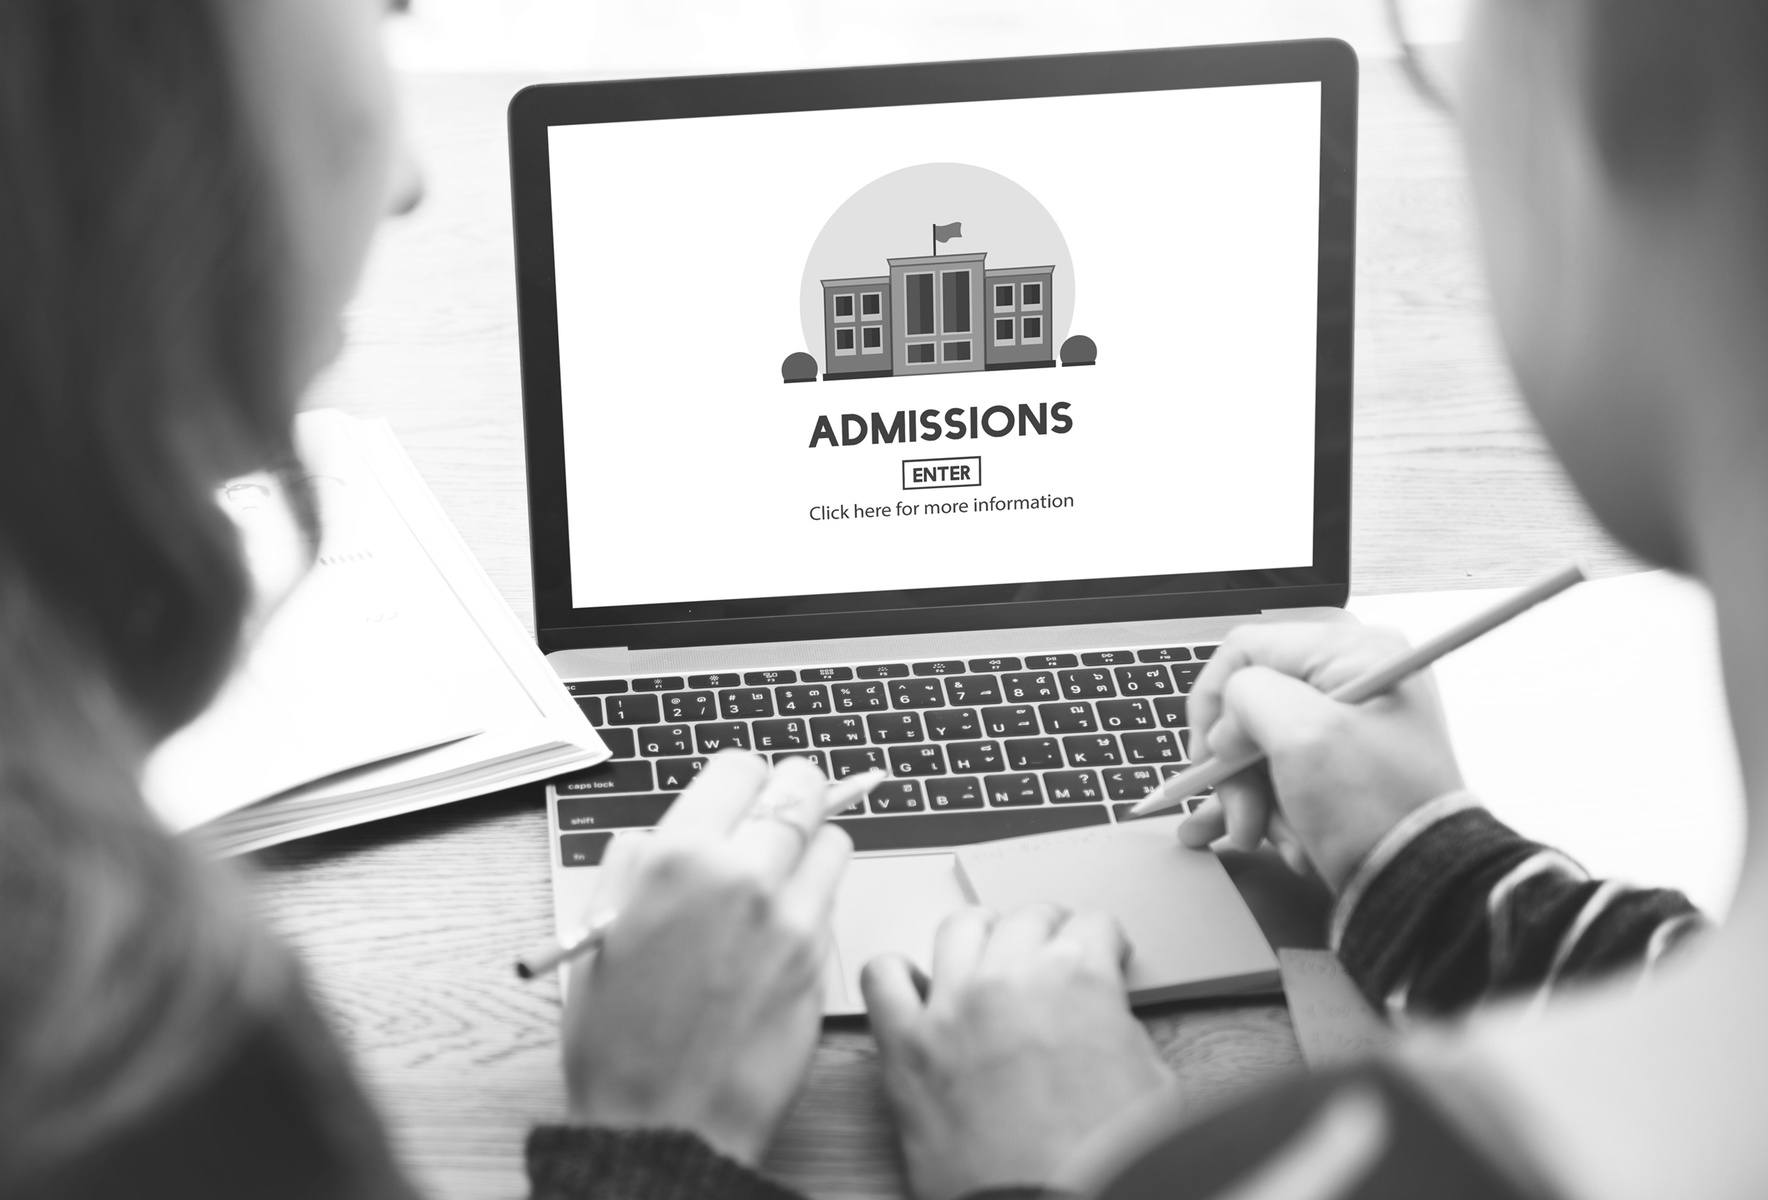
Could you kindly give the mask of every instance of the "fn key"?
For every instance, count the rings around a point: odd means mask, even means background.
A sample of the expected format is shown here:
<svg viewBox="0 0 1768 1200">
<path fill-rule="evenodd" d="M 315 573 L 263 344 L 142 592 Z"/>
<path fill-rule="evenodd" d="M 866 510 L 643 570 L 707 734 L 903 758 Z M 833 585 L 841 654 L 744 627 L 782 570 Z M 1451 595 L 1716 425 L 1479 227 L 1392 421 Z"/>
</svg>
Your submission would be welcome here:
<svg viewBox="0 0 1768 1200">
<path fill-rule="evenodd" d="M 611 832 L 564 834 L 560 839 L 562 865 L 567 868 L 598 865 L 601 861 L 607 845 L 613 836 Z"/>
</svg>

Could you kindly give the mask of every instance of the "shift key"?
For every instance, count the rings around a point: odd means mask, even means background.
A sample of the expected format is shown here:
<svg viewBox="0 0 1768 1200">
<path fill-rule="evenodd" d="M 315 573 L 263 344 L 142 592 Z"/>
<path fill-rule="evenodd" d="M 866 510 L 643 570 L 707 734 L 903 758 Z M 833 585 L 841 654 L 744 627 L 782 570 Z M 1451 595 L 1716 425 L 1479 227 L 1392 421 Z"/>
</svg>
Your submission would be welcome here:
<svg viewBox="0 0 1768 1200">
<path fill-rule="evenodd" d="M 677 794 L 631 795 L 561 796 L 557 802 L 559 826 L 564 831 L 586 831 L 602 829 L 647 828 L 655 826 L 677 796 Z"/>
<path fill-rule="evenodd" d="M 651 763 L 647 761 L 613 761 L 603 763 L 589 769 L 559 778 L 554 782 L 560 796 L 648 792 L 656 789 Z"/>
</svg>

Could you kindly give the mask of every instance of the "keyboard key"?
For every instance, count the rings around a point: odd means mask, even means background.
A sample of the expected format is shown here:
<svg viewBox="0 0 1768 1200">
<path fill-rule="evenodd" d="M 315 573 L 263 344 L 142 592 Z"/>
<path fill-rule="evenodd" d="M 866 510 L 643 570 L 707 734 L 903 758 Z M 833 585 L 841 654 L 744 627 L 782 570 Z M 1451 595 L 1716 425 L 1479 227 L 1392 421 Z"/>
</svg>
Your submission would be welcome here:
<svg viewBox="0 0 1768 1200">
<path fill-rule="evenodd" d="M 1021 735 L 1034 735 L 1040 732 L 1035 708 L 1029 705 L 984 708 L 982 712 L 984 731 L 993 737 Z"/>
<path fill-rule="evenodd" d="M 1121 759 L 1115 737 L 1108 735 L 1075 735 L 1061 738 L 1070 767 L 1119 765 Z"/>
<path fill-rule="evenodd" d="M 603 727 L 596 731 L 614 759 L 630 759 L 637 755 L 635 732 L 630 728 Z"/>
<path fill-rule="evenodd" d="M 628 795 L 560 797 L 558 801 L 558 817 L 560 828 L 566 831 L 625 828 L 649 828 L 656 825 L 676 797 L 672 794 Z"/>
<path fill-rule="evenodd" d="M 720 691 L 718 695 L 721 715 L 728 719 L 774 716 L 773 699 L 771 690 L 756 688 Z"/>
<path fill-rule="evenodd" d="M 1025 656 L 1025 667 L 1033 669 L 1051 669 L 1072 668 L 1079 665 L 1076 655 L 1067 653 L 1061 654 L 1031 655 Z"/>
<path fill-rule="evenodd" d="M 890 817 L 840 819 L 834 822 L 848 832 L 857 851 L 876 851 L 928 849 L 969 844 L 1108 823 L 1104 806 L 1077 806 L 1060 808 L 1041 806 L 1036 808 L 981 811 L 931 812 Z"/>
<path fill-rule="evenodd" d="M 979 809 L 985 805 L 980 780 L 973 777 L 947 777 L 924 781 L 930 809 L 937 811 L 948 810 Z"/>
<path fill-rule="evenodd" d="M 1177 763 L 1184 757 L 1172 732 L 1161 730 L 1147 732 L 1126 732 L 1122 737 L 1123 752 L 1126 760 L 1131 763 Z"/>
<path fill-rule="evenodd" d="M 1204 644 L 1193 647 L 1194 656 L 1199 660 L 1206 661 L 1212 658 L 1218 647 L 1216 644 Z"/>
<path fill-rule="evenodd" d="M 938 679 L 912 679 L 893 682 L 888 689 L 895 707 L 901 709 L 917 709 L 941 707 L 946 704 L 944 689 Z"/>
<path fill-rule="evenodd" d="M 1038 775 L 1029 772 L 986 776 L 983 782 L 988 805 L 993 808 L 1036 806 L 1044 803 L 1043 789 Z"/>
<path fill-rule="evenodd" d="M 1182 693 L 1187 693 L 1191 691 L 1197 677 L 1202 671 L 1204 664 L 1200 663 L 1174 664 L 1169 668 L 1173 674 L 1177 690 Z"/>
<path fill-rule="evenodd" d="M 742 681 L 740 675 L 734 672 L 723 673 L 690 675 L 687 682 L 688 687 L 697 689 L 708 688 L 730 688 L 739 686 Z"/>
<path fill-rule="evenodd" d="M 657 788 L 666 791 L 680 791 L 686 788 L 704 767 L 708 760 L 704 757 L 688 757 L 659 759 L 656 764 Z"/>
<path fill-rule="evenodd" d="M 603 704 L 599 697 L 577 697 L 576 703 L 587 719 L 592 725 L 599 726 L 605 723 Z"/>
<path fill-rule="evenodd" d="M 814 682 L 828 683 L 851 680 L 855 677 L 852 667 L 841 667 L 800 668 L 800 680 L 807 683 Z"/>
<path fill-rule="evenodd" d="M 598 866 L 612 837 L 612 832 L 589 833 L 567 834 L 560 838 L 561 862 L 565 868 Z"/>
<path fill-rule="evenodd" d="M 1117 667 L 1114 672 L 1120 694 L 1127 696 L 1169 694 L 1174 690 L 1167 666 L 1157 665 Z"/>
<path fill-rule="evenodd" d="M 1044 775 L 1044 781 L 1050 800 L 1057 804 L 1092 802 L 1101 801 L 1104 797 L 1096 772 L 1090 770 L 1048 772 Z"/>
<path fill-rule="evenodd" d="M 797 719 L 756 720 L 752 725 L 753 749 L 764 752 L 808 749 L 809 743 L 804 721 Z"/>
<path fill-rule="evenodd" d="M 1015 657 L 991 657 L 968 660 L 967 669 L 974 673 L 997 673 L 1007 671 L 1016 671 L 1024 668 L 1020 659 Z"/>
<path fill-rule="evenodd" d="M 701 754 L 710 755 L 722 749 L 733 747 L 745 749 L 750 748 L 748 724 L 740 721 L 703 723 L 695 726 L 697 749 Z"/>
<path fill-rule="evenodd" d="M 830 712 L 828 689 L 821 685 L 779 687 L 776 691 L 776 704 L 779 714 L 806 715 Z"/>
<path fill-rule="evenodd" d="M 839 747 L 863 745 L 867 741 L 862 717 L 854 716 L 831 716 L 827 717 L 814 717 L 809 720 L 812 742 L 819 747 Z"/>
<path fill-rule="evenodd" d="M 638 731 L 639 748 L 645 757 L 693 754 L 694 748 L 691 727 L 685 723 L 642 727 Z"/>
<path fill-rule="evenodd" d="M 776 765 L 787 758 L 803 758 L 812 762 L 826 777 L 828 773 L 828 763 L 826 754 L 822 751 L 808 750 L 788 750 L 775 752 L 769 755 L 770 761 Z"/>
<path fill-rule="evenodd" d="M 1063 766 L 1060 746 L 1054 738 L 1042 737 L 1041 738 L 1009 739 L 1003 745 L 1009 769 L 1014 771 L 1037 770 Z"/>
<path fill-rule="evenodd" d="M 1061 672 L 1062 696 L 1073 700 L 1110 698 L 1116 695 L 1110 671 L 1102 669 L 1082 669 Z"/>
<path fill-rule="evenodd" d="M 797 671 L 789 669 L 767 669 L 743 673 L 743 682 L 746 686 L 792 684 L 798 681 Z"/>
<path fill-rule="evenodd" d="M 588 769 L 558 778 L 554 782 L 560 796 L 575 795 L 647 792 L 656 790 L 651 763 L 643 761 L 604 762 Z"/>
<path fill-rule="evenodd" d="M 830 779 L 839 780 L 872 769 L 887 769 L 884 751 L 876 747 L 866 747 L 858 749 L 838 749 L 830 752 Z"/>
<path fill-rule="evenodd" d="M 638 692 L 662 692 L 683 689 L 686 685 L 682 677 L 677 676 L 638 677 L 631 681 L 632 690 Z"/>
<path fill-rule="evenodd" d="M 1152 702 L 1157 719 L 1162 726 L 1170 728 L 1187 726 L 1188 722 L 1187 715 L 1187 700 L 1184 696 L 1156 697 Z"/>
<path fill-rule="evenodd" d="M 572 696 L 607 695 L 629 691 L 626 680 L 589 680 L 587 681 L 570 681 L 564 684 Z"/>
<path fill-rule="evenodd" d="M 1103 666 L 1115 666 L 1136 663 L 1136 656 L 1132 651 L 1122 650 L 1120 651 L 1103 651 L 1085 652 L 1080 655 L 1081 665 L 1090 667 Z"/>
<path fill-rule="evenodd" d="M 978 773 L 1003 770 L 1004 764 L 1000 744 L 989 739 L 969 742 L 952 742 L 945 746 L 951 770 L 955 773 Z"/>
<path fill-rule="evenodd" d="M 947 769 L 943 752 L 939 745 L 922 744 L 910 746 L 893 746 L 886 751 L 893 777 L 901 778 L 937 776 L 946 774 Z"/>
<path fill-rule="evenodd" d="M 925 740 L 920 715 L 913 712 L 871 714 L 866 720 L 870 741 L 879 745 L 898 744 Z"/>
<path fill-rule="evenodd" d="M 924 713 L 923 718 L 928 737 L 934 740 L 942 741 L 963 738 L 978 738 L 982 732 L 977 713 L 972 708 L 935 710 Z"/>
<path fill-rule="evenodd" d="M 834 709 L 837 713 L 888 709 L 889 704 L 884 684 L 875 681 L 832 685 Z"/>
<path fill-rule="evenodd" d="M 876 815 L 888 815 L 925 811 L 926 807 L 921 784 L 917 779 L 887 781 L 874 787 L 868 795 L 868 802 L 871 812 Z"/>
<path fill-rule="evenodd" d="M 1115 819 L 1120 823 L 1133 820 L 1183 815 L 1193 810 L 1196 804 L 1194 799 L 1180 806 L 1158 812 L 1137 816 L 1132 814 L 1135 803 L 1120 803 L 1111 805 Z"/>
<path fill-rule="evenodd" d="M 1145 730 L 1155 728 L 1155 720 L 1148 701 L 1137 699 L 1102 701 L 1098 703 L 1098 713 L 1101 725 L 1108 731 Z"/>
<path fill-rule="evenodd" d="M 884 679 L 904 677 L 908 676 L 910 672 L 907 664 L 895 663 L 893 664 L 873 664 L 856 668 L 856 677 L 863 680 L 870 679 Z"/>
<path fill-rule="evenodd" d="M 1120 767 L 1107 769 L 1103 772 L 1107 791 L 1114 801 L 1131 801 L 1140 800 L 1155 788 L 1160 782 L 1159 772 L 1151 767 Z"/>
<path fill-rule="evenodd" d="M 1002 701 L 999 682 L 994 676 L 979 675 L 949 677 L 944 680 L 950 705 L 973 705 L 998 704 Z"/>
<path fill-rule="evenodd" d="M 1172 778 L 1187 768 L 1189 764 L 1177 764 L 1175 765 L 1163 765 L 1159 768 L 1163 781 Z M 1215 793 L 1216 788 L 1212 785 L 1199 790 L 1193 801 L 1199 800 L 1204 797 Z"/>
<path fill-rule="evenodd" d="M 716 719 L 718 715 L 716 701 L 712 691 L 698 691 L 665 693 L 662 699 L 664 719 L 671 722 L 681 721 L 696 722 Z"/>
<path fill-rule="evenodd" d="M 1002 678 L 1003 693 L 1008 703 L 1021 703 L 1058 700 L 1060 696 L 1053 675 L 1047 672 L 1006 673 Z"/>
<path fill-rule="evenodd" d="M 967 668 L 963 660 L 937 660 L 916 663 L 912 665 L 912 673 L 917 676 L 942 676 L 963 674 Z"/>
<path fill-rule="evenodd" d="M 1137 659 L 1143 663 L 1152 663 L 1189 661 L 1193 658 L 1190 649 L 1183 647 L 1167 647 L 1169 648 L 1148 649 L 1137 651 Z"/>
<path fill-rule="evenodd" d="M 606 702 L 608 723 L 615 726 L 654 724 L 661 721 L 661 709 L 658 696 L 649 694 L 609 696 Z"/>
<path fill-rule="evenodd" d="M 1056 702 L 1040 704 L 1038 708 L 1045 733 L 1056 734 L 1092 732 L 1098 728 L 1092 706 L 1086 703 Z"/>
</svg>

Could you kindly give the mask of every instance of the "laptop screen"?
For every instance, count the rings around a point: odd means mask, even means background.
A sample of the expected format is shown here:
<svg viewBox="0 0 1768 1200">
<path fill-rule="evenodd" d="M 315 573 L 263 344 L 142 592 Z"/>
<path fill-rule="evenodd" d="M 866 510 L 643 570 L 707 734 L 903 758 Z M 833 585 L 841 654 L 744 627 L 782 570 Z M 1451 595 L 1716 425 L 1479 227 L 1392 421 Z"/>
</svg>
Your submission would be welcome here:
<svg viewBox="0 0 1768 1200">
<path fill-rule="evenodd" d="M 555 124 L 546 129 L 569 605 L 576 612 L 730 614 L 758 602 L 841 596 L 827 610 L 972 594 L 1010 597 L 1025 586 L 1306 569 L 1317 565 L 1317 429 L 1321 292 L 1322 82 L 1298 82 Z"/>
</svg>

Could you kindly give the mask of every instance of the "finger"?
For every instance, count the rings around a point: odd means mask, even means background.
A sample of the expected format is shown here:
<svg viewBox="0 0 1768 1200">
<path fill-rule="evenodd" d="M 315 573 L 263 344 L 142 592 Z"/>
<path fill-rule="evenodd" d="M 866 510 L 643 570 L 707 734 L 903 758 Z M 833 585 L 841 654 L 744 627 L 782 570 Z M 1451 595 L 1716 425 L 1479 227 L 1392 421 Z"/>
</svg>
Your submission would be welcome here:
<svg viewBox="0 0 1768 1200">
<path fill-rule="evenodd" d="M 860 977 L 861 990 L 872 1025 L 874 1035 L 886 1051 L 912 1029 L 923 1010 L 923 1001 L 914 981 L 914 970 L 907 959 L 899 955 L 884 955 L 868 961 L 862 969 Z"/>
<path fill-rule="evenodd" d="M 726 750 L 714 755 L 696 778 L 664 814 L 657 827 L 657 835 L 669 838 L 701 836 L 722 838 L 747 814 L 769 776 L 767 765 L 758 755 L 736 750 Z"/>
<path fill-rule="evenodd" d="M 1232 630 L 1195 681 L 1187 706 L 1192 728 L 1205 735 L 1221 716 L 1226 680 L 1247 666 L 1262 666 L 1308 682 L 1320 691 L 1332 691 L 1390 656 L 1404 641 L 1390 631 L 1370 629 L 1351 619 L 1328 622 L 1290 622 L 1244 625 Z"/>
<path fill-rule="evenodd" d="M 1079 946 L 1084 957 L 1098 969 L 1120 978 L 1132 955 L 1132 946 L 1118 919 L 1097 909 L 1075 914 L 1065 922 L 1057 936 L 1060 940 L 1073 942 Z"/>
<path fill-rule="evenodd" d="M 778 901 L 783 916 L 801 928 L 826 928 L 829 924 L 840 884 L 853 854 L 852 841 L 846 831 L 836 826 L 825 825 L 818 828 L 791 875 L 780 890 Z"/>
<path fill-rule="evenodd" d="M 932 957 L 932 978 L 937 984 L 952 988 L 960 986 L 974 973 L 998 916 L 992 910 L 976 906 L 967 906 L 947 916 L 941 923 L 935 935 Z"/>
<path fill-rule="evenodd" d="M 730 835 L 731 854 L 771 887 L 791 876 L 820 826 L 828 782 L 812 760 L 794 757 L 782 761 L 772 769 L 754 802 L 747 819 L 740 821 Z"/>
<path fill-rule="evenodd" d="M 1244 779 L 1236 779 L 1222 782 L 1218 790 L 1223 810 L 1228 847 L 1247 852 L 1256 849 L 1265 837 L 1271 814 L 1271 807 L 1262 791 Z"/>
<path fill-rule="evenodd" d="M 1292 871 L 1303 877 L 1311 877 L 1315 875 L 1311 860 L 1299 837 L 1284 816 L 1280 812 L 1273 815 L 1269 827 L 1268 836 L 1282 858 Z"/>
<path fill-rule="evenodd" d="M 1219 793 L 1203 799 L 1196 809 L 1178 827 L 1178 839 L 1188 847 L 1199 849 L 1207 847 L 1226 833 L 1226 820 Z"/>
<path fill-rule="evenodd" d="M 616 834 L 610 841 L 600 865 L 589 911 L 583 914 L 585 925 L 602 915 L 618 908 L 630 893 L 633 878 L 650 841 L 649 834 L 637 831 L 627 831 Z"/>
<path fill-rule="evenodd" d="M 1281 766 L 1284 759 L 1294 753 L 1327 745 L 1332 741 L 1347 711 L 1346 706 L 1328 698 L 1313 686 L 1281 672 L 1261 666 L 1251 666 L 1234 673 L 1223 692 L 1224 714 L 1238 722 L 1238 730 L 1263 754 Z"/>
<path fill-rule="evenodd" d="M 1044 946 L 1069 917 L 1068 910 L 1052 904 L 1038 903 L 1017 909 L 997 919 L 993 924 L 978 963 L 979 967 L 996 968 L 1021 961 Z"/>
</svg>

